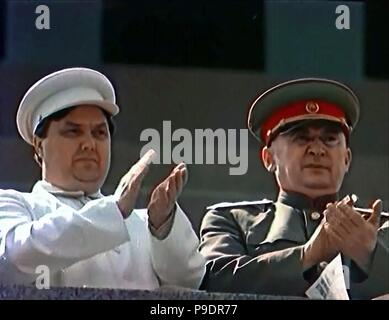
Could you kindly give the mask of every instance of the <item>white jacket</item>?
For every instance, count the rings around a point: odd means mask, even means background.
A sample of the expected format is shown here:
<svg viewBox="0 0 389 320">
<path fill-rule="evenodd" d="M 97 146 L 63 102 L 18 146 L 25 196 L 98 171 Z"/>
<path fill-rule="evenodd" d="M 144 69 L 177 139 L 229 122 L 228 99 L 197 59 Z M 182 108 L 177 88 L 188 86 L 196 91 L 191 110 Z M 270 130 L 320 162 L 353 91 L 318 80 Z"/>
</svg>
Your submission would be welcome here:
<svg viewBox="0 0 389 320">
<path fill-rule="evenodd" d="M 48 266 L 50 273 L 50 286 L 96 287 L 138 289 L 154 289 L 164 285 L 173 285 L 194 288 L 198 288 L 205 272 L 205 260 L 197 250 L 199 242 L 190 222 L 178 205 L 171 230 L 165 239 L 159 240 L 149 232 L 147 209 L 135 209 L 127 219 L 123 220 L 114 197 L 97 195 L 95 200 L 59 190 L 44 181 L 40 181 L 35 184 L 32 193 L 24 193 L 13 190 L 0 190 L 0 283 L 33 284 L 40 271 L 35 268 L 41 265 Z"/>
</svg>

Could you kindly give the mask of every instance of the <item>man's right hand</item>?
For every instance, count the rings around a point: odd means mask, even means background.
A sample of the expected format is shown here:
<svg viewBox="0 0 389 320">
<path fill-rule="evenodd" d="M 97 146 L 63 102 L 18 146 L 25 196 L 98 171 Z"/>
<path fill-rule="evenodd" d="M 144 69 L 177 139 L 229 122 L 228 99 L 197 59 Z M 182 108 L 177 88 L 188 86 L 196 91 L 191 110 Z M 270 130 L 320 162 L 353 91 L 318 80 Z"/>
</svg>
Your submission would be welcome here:
<svg viewBox="0 0 389 320">
<path fill-rule="evenodd" d="M 304 246 L 303 251 L 303 255 L 302 260 L 304 269 L 306 270 L 313 266 L 322 262 L 329 262 L 341 251 L 340 244 L 333 241 L 331 235 L 331 227 L 329 222 L 327 218 L 330 208 L 334 204 L 328 203 L 324 212 L 323 211 L 324 216 L 320 224 L 316 229 L 314 233 L 309 240 Z M 342 201 L 345 203 L 352 205 L 354 200 L 347 195 Z"/>
<path fill-rule="evenodd" d="M 330 262 L 339 252 L 339 248 L 336 248 L 332 242 L 331 242 L 327 231 L 326 231 L 328 223 L 324 217 L 312 236 L 304 246 L 303 251 L 302 261 L 304 270 L 306 270 L 313 266 L 322 262 Z"/>
<path fill-rule="evenodd" d="M 123 176 L 115 192 L 115 195 L 118 199 L 117 204 L 122 214 L 124 219 L 128 217 L 132 211 L 135 205 L 139 192 L 142 182 L 149 169 L 150 164 L 155 156 L 155 150 L 149 150 L 136 164 L 132 166 L 130 170 Z"/>
</svg>

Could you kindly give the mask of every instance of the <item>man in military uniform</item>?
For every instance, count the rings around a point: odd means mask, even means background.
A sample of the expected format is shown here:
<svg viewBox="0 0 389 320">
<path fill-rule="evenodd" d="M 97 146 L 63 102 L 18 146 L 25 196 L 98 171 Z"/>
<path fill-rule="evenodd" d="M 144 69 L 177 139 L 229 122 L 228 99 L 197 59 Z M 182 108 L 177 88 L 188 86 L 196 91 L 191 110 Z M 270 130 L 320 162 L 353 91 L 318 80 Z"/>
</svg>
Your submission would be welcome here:
<svg viewBox="0 0 389 320">
<path fill-rule="evenodd" d="M 274 174 L 279 188 L 278 200 L 274 202 L 266 200 L 240 203 L 224 203 L 210 207 L 202 222 L 200 251 L 207 258 L 207 272 L 202 287 L 210 291 L 218 291 L 281 295 L 305 296 L 305 292 L 329 262 L 340 253 L 344 264 L 350 269 L 350 298 L 373 298 L 389 292 L 389 221 L 383 222 L 382 203 L 379 199 L 363 214 L 355 208 L 352 197 L 339 198 L 339 193 L 345 173 L 350 169 L 351 153 L 349 146 L 349 136 L 359 120 L 359 101 L 351 89 L 336 81 L 314 78 L 307 78 L 285 82 L 270 89 L 259 96 L 251 106 L 248 116 L 248 129 L 262 144 L 262 160 L 266 169 Z"/>
</svg>

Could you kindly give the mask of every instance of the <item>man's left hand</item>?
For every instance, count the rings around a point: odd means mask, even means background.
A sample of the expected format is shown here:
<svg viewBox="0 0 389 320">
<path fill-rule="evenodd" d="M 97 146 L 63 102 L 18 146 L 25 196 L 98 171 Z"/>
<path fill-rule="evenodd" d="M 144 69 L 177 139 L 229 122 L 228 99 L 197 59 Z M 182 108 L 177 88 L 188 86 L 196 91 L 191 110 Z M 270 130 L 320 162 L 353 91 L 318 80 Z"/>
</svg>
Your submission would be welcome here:
<svg viewBox="0 0 389 320">
<path fill-rule="evenodd" d="M 370 257 L 375 248 L 377 240 L 377 232 L 379 224 L 379 217 L 382 210 L 382 200 L 376 200 L 372 206 L 372 214 L 366 219 L 365 219 L 347 203 L 343 200 L 334 204 L 328 204 L 326 209 L 324 212 L 327 223 L 327 229 L 330 239 L 336 247 L 339 247 L 341 252 L 347 257 L 353 260 L 357 265 L 365 271 L 369 263 Z"/>
<path fill-rule="evenodd" d="M 157 229 L 168 219 L 169 215 L 172 211 L 175 203 L 187 181 L 187 169 L 185 164 L 181 163 L 174 168 L 168 177 L 153 190 L 148 207 L 149 221 L 153 227 Z"/>
</svg>

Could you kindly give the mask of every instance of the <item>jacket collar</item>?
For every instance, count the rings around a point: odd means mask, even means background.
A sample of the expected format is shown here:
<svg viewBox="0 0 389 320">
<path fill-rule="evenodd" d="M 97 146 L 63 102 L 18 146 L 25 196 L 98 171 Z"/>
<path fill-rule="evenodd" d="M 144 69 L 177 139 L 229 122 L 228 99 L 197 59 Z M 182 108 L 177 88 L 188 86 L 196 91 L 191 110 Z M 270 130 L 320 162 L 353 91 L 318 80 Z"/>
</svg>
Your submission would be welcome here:
<svg viewBox="0 0 389 320">
<path fill-rule="evenodd" d="M 44 180 L 41 180 L 36 182 L 34 186 L 32 191 L 34 192 L 45 191 L 55 196 L 61 196 L 71 198 L 76 198 L 87 197 L 93 200 L 93 199 L 97 199 L 103 197 L 103 196 L 100 190 L 99 190 L 95 193 L 91 194 L 87 194 L 83 191 L 66 191 L 59 188 Z"/>
<path fill-rule="evenodd" d="M 306 242 L 304 221 L 301 213 L 294 208 L 278 201 L 275 205 L 274 218 L 271 225 L 268 233 L 265 240 L 261 243 L 272 243 L 278 240 L 283 240 L 290 241 L 301 244 Z"/>
<path fill-rule="evenodd" d="M 272 243 L 278 240 L 282 240 L 291 241 L 300 244 L 304 244 L 307 240 L 305 220 L 303 211 L 311 212 L 316 211 L 322 212 L 325 208 L 326 204 L 334 201 L 338 198 L 337 194 L 323 196 L 316 199 L 311 199 L 304 195 L 296 192 L 280 191 L 277 202 L 275 204 L 274 218 L 266 238 L 262 243 L 268 242 Z"/>
<path fill-rule="evenodd" d="M 279 194 L 277 202 L 279 202 L 291 207 L 301 210 L 314 211 L 323 212 L 327 204 L 328 203 L 337 201 L 339 198 L 338 194 L 332 194 L 326 195 L 313 199 L 310 198 L 301 193 L 281 190 Z"/>
</svg>

